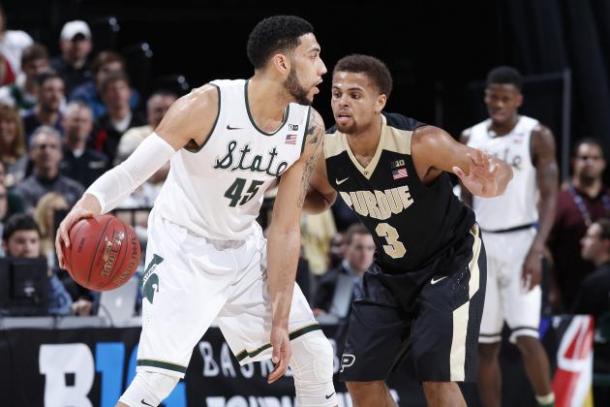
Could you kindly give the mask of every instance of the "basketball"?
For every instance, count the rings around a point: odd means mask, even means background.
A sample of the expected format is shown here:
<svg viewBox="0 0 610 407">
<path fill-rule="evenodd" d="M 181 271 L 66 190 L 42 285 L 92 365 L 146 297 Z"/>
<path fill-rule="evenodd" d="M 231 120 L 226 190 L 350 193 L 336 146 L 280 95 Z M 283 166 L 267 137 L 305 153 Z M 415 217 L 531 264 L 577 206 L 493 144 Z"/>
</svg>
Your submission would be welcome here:
<svg viewBox="0 0 610 407">
<path fill-rule="evenodd" d="M 86 219 L 82 219 L 73 226 L 70 231 L 70 248 L 63 247 L 66 269 L 74 280 L 82 286 L 92 290 L 101 291 L 111 290 L 124 284 L 133 276 L 140 262 L 141 256 L 140 244 L 133 228 L 111 215 L 106 214 Z"/>
</svg>

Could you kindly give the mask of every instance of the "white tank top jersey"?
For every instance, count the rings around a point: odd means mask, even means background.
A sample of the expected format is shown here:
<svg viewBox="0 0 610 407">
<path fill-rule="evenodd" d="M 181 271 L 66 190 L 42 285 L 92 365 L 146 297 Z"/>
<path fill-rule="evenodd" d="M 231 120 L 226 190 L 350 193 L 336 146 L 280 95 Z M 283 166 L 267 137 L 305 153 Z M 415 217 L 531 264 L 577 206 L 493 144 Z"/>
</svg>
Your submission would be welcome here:
<svg viewBox="0 0 610 407">
<path fill-rule="evenodd" d="M 536 175 L 536 169 L 533 165 L 530 150 L 530 143 L 532 131 L 539 123 L 536 119 L 521 115 L 518 122 L 511 132 L 503 136 L 495 136 L 494 132 L 490 130 L 491 120 L 487 119 L 469 129 L 468 145 L 483 151 L 507 162 L 513 168 L 513 178 L 502 195 L 492 198 L 484 198 L 473 196 L 473 208 L 475 212 L 477 221 L 483 230 L 496 231 L 538 222 L 538 193 Z"/>
<path fill-rule="evenodd" d="M 302 154 L 310 111 L 310 107 L 293 103 L 287 107 L 282 125 L 272 134 L 264 132 L 256 127 L 250 113 L 247 97 L 248 80 L 217 80 L 210 83 L 219 89 L 219 112 L 212 131 L 204 145 L 196 151 L 189 151 L 185 148 L 180 149 L 172 158 L 169 174 L 155 204 L 155 214 L 183 227 L 196 235 L 219 240 L 242 240 L 253 231 L 266 190 L 275 185 L 279 178 Z"/>
</svg>

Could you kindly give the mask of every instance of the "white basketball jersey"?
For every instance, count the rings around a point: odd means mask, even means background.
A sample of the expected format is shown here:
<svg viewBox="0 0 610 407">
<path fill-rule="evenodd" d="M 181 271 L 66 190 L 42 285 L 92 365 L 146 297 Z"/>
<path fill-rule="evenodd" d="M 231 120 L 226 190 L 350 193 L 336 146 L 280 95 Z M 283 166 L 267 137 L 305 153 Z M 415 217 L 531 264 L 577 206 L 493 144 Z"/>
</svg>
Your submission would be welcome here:
<svg viewBox="0 0 610 407">
<path fill-rule="evenodd" d="M 530 150 L 530 142 L 532 130 L 540 123 L 536 120 L 525 116 L 520 116 L 518 123 L 511 132 L 503 136 L 495 136 L 494 132 L 490 130 L 491 120 L 486 120 L 472 127 L 469 131 L 468 145 L 481 150 L 502 160 L 511 165 L 513 172 L 513 178 L 502 195 L 492 198 L 484 198 L 473 196 L 473 208 L 475 212 L 477 221 L 483 229 L 492 231 L 512 228 L 538 222 L 538 212 L 537 207 L 538 195 L 536 175 L 536 169 L 533 165 Z"/>
<path fill-rule="evenodd" d="M 169 175 L 155 203 L 155 214 L 186 228 L 194 234 L 212 239 L 231 240 L 242 240 L 251 233 L 256 224 L 265 191 L 276 184 L 280 176 L 301 156 L 310 107 L 292 103 L 287 108 L 284 122 L 276 132 L 269 134 L 258 129 L 252 119 L 248 105 L 246 80 L 219 80 L 210 82 L 219 89 L 219 113 L 212 132 L 203 146 L 196 153 L 183 148 L 172 157 Z"/>
</svg>

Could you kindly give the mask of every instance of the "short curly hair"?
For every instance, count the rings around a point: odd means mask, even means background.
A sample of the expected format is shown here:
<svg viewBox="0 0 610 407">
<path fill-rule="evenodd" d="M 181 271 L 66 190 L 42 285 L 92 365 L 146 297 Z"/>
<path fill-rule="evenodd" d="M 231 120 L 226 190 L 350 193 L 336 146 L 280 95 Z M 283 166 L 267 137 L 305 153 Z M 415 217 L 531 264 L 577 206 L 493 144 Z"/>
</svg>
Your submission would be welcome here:
<svg viewBox="0 0 610 407">
<path fill-rule="evenodd" d="M 263 67 L 274 53 L 281 50 L 291 50 L 295 48 L 299 45 L 299 37 L 309 33 L 313 33 L 313 26 L 307 21 L 301 17 L 289 15 L 277 15 L 263 19 L 257 24 L 252 31 L 249 36 L 247 44 L 247 56 L 254 68 L 258 69 Z"/>
<path fill-rule="evenodd" d="M 504 85 L 506 84 L 515 86 L 519 90 L 521 90 L 523 86 L 523 77 L 519 71 L 516 68 L 508 66 L 499 66 L 492 69 L 488 74 L 486 82 L 486 87 L 495 84 Z"/>
<path fill-rule="evenodd" d="M 362 73 L 372 80 L 380 92 L 382 94 L 384 94 L 388 99 L 392 91 L 393 83 L 391 74 L 385 63 L 375 57 L 361 54 L 353 54 L 340 59 L 334 67 L 333 74 L 339 71 L 357 73 Z"/>
</svg>

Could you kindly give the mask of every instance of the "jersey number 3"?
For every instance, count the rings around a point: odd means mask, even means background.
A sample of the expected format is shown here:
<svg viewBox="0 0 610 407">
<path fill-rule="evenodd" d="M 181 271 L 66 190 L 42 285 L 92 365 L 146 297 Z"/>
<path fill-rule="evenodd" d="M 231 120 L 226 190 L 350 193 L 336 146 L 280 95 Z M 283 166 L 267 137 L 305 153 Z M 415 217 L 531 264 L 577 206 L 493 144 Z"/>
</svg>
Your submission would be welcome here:
<svg viewBox="0 0 610 407">
<path fill-rule="evenodd" d="M 239 205 L 243 205 L 249 201 L 255 196 L 259 188 L 265 181 L 252 180 L 249 187 L 245 193 L 245 195 L 243 192 L 247 182 L 247 180 L 242 178 L 237 178 L 231 186 L 227 190 L 224 195 L 227 198 L 231 200 L 229 204 L 232 207 L 236 207 L 239 203 Z"/>
<path fill-rule="evenodd" d="M 383 245 L 383 248 L 387 255 L 395 259 L 400 258 L 404 256 L 406 252 L 406 248 L 402 242 L 398 240 L 399 236 L 398 232 L 395 228 L 390 225 L 386 223 L 379 223 L 375 229 L 375 231 L 379 237 L 384 237 L 387 244 Z"/>
</svg>

